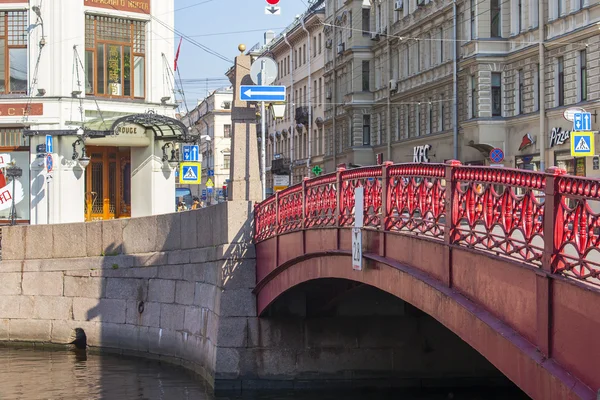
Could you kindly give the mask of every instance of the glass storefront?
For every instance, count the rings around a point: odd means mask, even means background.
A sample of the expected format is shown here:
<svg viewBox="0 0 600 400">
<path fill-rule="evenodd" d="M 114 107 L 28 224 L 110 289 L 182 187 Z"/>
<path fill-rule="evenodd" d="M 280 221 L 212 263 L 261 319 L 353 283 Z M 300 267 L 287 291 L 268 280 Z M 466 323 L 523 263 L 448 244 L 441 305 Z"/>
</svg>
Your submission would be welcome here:
<svg viewBox="0 0 600 400">
<path fill-rule="evenodd" d="M 570 151 L 562 151 L 554 153 L 554 165 L 562 169 L 566 170 L 568 174 L 573 175 L 585 177 L 586 175 L 586 162 L 585 158 L 580 157 L 578 158 L 571 156 Z"/>
</svg>

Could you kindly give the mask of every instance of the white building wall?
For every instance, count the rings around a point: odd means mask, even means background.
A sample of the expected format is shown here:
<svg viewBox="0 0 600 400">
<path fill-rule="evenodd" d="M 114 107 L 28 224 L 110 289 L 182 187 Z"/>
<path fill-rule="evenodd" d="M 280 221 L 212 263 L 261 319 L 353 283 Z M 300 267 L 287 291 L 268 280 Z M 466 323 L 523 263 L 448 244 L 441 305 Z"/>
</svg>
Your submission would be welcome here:
<svg viewBox="0 0 600 400">
<path fill-rule="evenodd" d="M 13 127 L 23 127 L 35 130 L 75 129 L 81 125 L 81 121 L 97 117 L 99 109 L 104 117 L 110 117 L 144 113 L 150 110 L 163 115 L 174 117 L 174 95 L 164 81 L 168 74 L 166 66 L 173 68 L 174 34 L 169 28 L 174 26 L 174 0 L 151 0 L 151 15 L 140 13 L 84 6 L 84 0 L 54 0 L 48 1 L 31 0 L 30 3 L 0 4 L 0 11 L 17 10 L 29 10 L 29 24 L 38 22 L 37 16 L 29 7 L 41 4 L 42 26 L 35 27 L 30 33 L 28 47 L 29 82 L 28 87 L 32 87 L 32 99 L 25 96 L 0 96 L 0 106 L 12 103 L 24 108 L 29 103 L 43 105 L 43 115 L 25 117 L 17 110 L 16 115 L 0 115 L 0 128 Z M 85 13 L 103 16 L 113 16 L 146 22 L 145 65 L 145 101 L 139 102 L 128 99 L 110 99 L 105 97 L 85 98 L 85 73 L 79 64 L 79 85 L 77 75 L 73 73 L 74 64 L 85 63 Z M 48 218 L 48 194 L 45 168 L 39 166 L 35 152 L 36 145 L 44 142 L 44 137 L 31 137 L 30 142 L 30 166 L 18 165 L 25 170 L 30 169 L 30 224 L 79 222 L 84 220 L 85 172 L 77 162 L 72 160 L 74 136 L 54 137 L 54 164 L 53 179 L 50 185 L 50 218 Z M 161 161 L 163 141 L 146 148 L 132 148 L 131 154 L 132 166 L 132 215 L 137 216 L 170 212 L 174 211 L 174 192 L 175 182 L 173 174 Z M 81 90 L 81 99 L 73 98 L 71 92 Z M 45 89 L 45 96 L 35 96 L 39 89 Z M 168 104 L 161 104 L 162 97 L 170 97 Z M 75 56 L 74 46 L 79 56 L 79 61 Z"/>
</svg>

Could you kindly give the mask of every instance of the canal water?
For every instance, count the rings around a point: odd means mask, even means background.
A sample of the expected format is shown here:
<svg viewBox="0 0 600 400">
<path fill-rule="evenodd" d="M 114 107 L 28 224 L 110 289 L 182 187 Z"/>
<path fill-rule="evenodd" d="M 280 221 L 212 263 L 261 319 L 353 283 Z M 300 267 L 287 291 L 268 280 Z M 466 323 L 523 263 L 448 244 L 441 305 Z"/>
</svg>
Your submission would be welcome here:
<svg viewBox="0 0 600 400">
<path fill-rule="evenodd" d="M 492 388 L 477 391 L 460 389 L 425 393 L 400 393 L 396 391 L 392 393 L 357 391 L 351 393 L 341 392 L 295 392 L 245 393 L 241 395 L 214 396 L 203 382 L 183 369 L 148 360 L 105 354 L 78 354 L 69 350 L 47 350 L 41 349 L 4 347 L 0 347 L 0 400 L 92 400 L 97 399 L 194 400 L 347 400 L 387 399 L 408 400 L 445 400 L 449 399 L 462 400 L 516 400 L 529 398 L 516 390 L 509 391 Z"/>
</svg>

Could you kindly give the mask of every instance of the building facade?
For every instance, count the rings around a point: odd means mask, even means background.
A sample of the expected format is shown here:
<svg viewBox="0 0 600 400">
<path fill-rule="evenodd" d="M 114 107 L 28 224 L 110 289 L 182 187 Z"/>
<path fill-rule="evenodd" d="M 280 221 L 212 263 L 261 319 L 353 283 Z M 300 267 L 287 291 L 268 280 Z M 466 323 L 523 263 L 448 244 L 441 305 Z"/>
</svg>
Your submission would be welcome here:
<svg viewBox="0 0 600 400">
<path fill-rule="evenodd" d="M 478 165 L 500 164 L 504 166 L 538 170 L 543 156 L 546 168 L 554 165 L 565 168 L 568 172 L 588 176 L 600 175 L 592 157 L 577 159 L 570 156 L 570 133 L 573 124 L 564 118 L 565 111 L 572 107 L 582 108 L 594 115 L 592 129 L 597 134 L 599 127 L 595 119 L 600 103 L 600 3 L 589 0 L 551 0 L 539 14 L 537 1 L 507 0 L 432 1 L 428 0 L 328 0 L 326 4 L 325 33 L 325 171 L 330 172 L 340 165 L 348 167 L 374 164 L 378 159 L 396 162 L 442 162 L 456 157 L 464 163 Z M 506 156 L 502 162 L 494 162 L 488 157 L 493 148 L 501 148 Z M 543 46 L 539 45 L 540 20 L 543 33 Z"/>
<path fill-rule="evenodd" d="M 314 177 L 313 168 L 324 169 L 324 54 L 323 20 L 325 11 L 323 1 L 314 1 L 309 9 L 276 37 L 271 33 L 265 34 L 265 44 L 250 51 L 255 57 L 266 56 L 272 57 L 278 65 L 278 75 L 273 85 L 281 85 L 286 87 L 286 102 L 284 118 L 276 118 L 271 107 L 266 113 L 267 122 L 266 147 L 267 194 L 299 182 L 305 177 Z"/>
<path fill-rule="evenodd" d="M 216 204 L 226 200 L 226 186 L 230 176 L 231 137 L 232 132 L 231 111 L 233 92 L 231 87 L 214 91 L 202 101 L 182 119 L 185 125 L 192 128 L 193 133 L 203 138 L 200 143 L 200 152 L 202 156 L 202 177 L 200 185 L 188 185 L 193 195 L 197 196 L 207 205 Z"/>
<path fill-rule="evenodd" d="M 0 3 L 0 44 L 4 61 L 0 83 L 0 140 L 3 180 L 0 185 L 5 188 L 7 168 L 13 161 L 22 171 L 22 177 L 16 180 L 15 193 L 1 191 L 0 220 L 11 218 L 12 197 L 16 204 L 16 219 L 21 222 L 35 224 L 75 222 L 174 212 L 175 179 L 173 170 L 164 160 L 165 145 L 187 135 L 182 124 L 173 119 L 175 99 L 168 78 L 172 73 L 174 46 L 172 33 L 174 0 L 140 0 L 133 2 L 111 2 L 92 0 L 54 0 L 50 3 L 37 0 L 8 0 Z M 42 147 L 52 143 L 52 149 Z"/>
</svg>

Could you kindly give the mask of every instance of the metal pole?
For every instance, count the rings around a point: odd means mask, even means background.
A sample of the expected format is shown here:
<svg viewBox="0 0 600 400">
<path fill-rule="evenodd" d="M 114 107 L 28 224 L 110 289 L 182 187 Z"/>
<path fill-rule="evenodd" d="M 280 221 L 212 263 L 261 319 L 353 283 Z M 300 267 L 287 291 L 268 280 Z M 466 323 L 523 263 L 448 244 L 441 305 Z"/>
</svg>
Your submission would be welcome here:
<svg viewBox="0 0 600 400">
<path fill-rule="evenodd" d="M 266 198 L 266 173 L 265 169 L 266 159 L 266 134 L 265 136 L 266 125 L 265 102 L 261 100 L 261 169 L 262 191 L 262 199 L 265 200 Z M 261 72 L 261 85 L 264 85 L 265 69 L 265 63 L 266 62 L 262 61 Z"/>
<path fill-rule="evenodd" d="M 453 157 L 455 160 L 459 160 L 458 149 L 458 87 L 457 64 L 457 56 L 458 58 L 457 49 L 457 9 L 456 0 L 454 0 L 453 3 L 453 73 L 453 144 Z"/>
<path fill-rule="evenodd" d="M 544 15 L 544 0 L 538 0 L 538 13 L 539 57 L 539 69 L 538 78 L 539 82 L 538 86 L 539 98 L 539 113 L 540 117 L 539 126 L 540 132 L 539 136 L 540 156 L 540 170 L 545 171 L 546 166 L 545 133 L 546 129 L 545 124 L 545 60 L 544 33 L 544 28 L 545 24 Z"/>
<path fill-rule="evenodd" d="M 47 184 L 47 224 L 50 224 L 50 179 L 48 179 L 48 175 L 46 178 Z"/>
<path fill-rule="evenodd" d="M 14 226 L 15 224 L 16 209 L 15 204 L 15 179 L 16 179 L 13 175 L 12 186 L 12 197 L 11 216 L 11 225 Z"/>
</svg>

